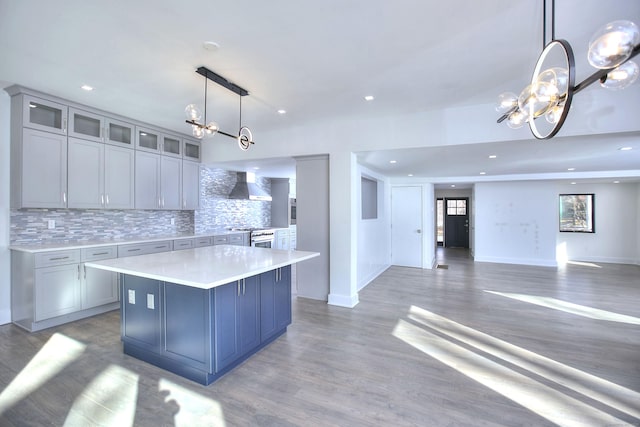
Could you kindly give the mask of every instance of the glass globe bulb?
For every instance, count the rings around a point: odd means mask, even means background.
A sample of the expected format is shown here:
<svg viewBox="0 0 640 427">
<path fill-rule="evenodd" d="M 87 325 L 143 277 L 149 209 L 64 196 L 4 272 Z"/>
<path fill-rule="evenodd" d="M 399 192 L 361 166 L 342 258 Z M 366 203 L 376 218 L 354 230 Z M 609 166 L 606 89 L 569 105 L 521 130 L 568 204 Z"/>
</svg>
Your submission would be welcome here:
<svg viewBox="0 0 640 427">
<path fill-rule="evenodd" d="M 192 127 L 192 133 L 195 138 L 202 139 L 204 135 L 204 129 L 198 126 L 194 125 Z"/>
<path fill-rule="evenodd" d="M 550 109 L 545 113 L 545 118 L 549 124 L 555 124 L 559 122 L 561 116 L 564 109 L 563 105 L 558 104 Z"/>
<path fill-rule="evenodd" d="M 610 23 L 599 29 L 592 37 L 589 43 L 588 59 L 590 64 L 596 68 L 603 69 L 612 68 L 619 65 L 629 58 L 634 48 L 640 41 L 640 30 L 637 25 L 630 21 L 624 20 L 618 20 Z"/>
<path fill-rule="evenodd" d="M 569 79 L 568 70 L 564 68 L 558 67 L 553 67 L 542 72 L 538 75 L 537 80 L 538 83 L 547 83 L 555 87 L 560 97 L 564 96 L 568 93 Z"/>
<path fill-rule="evenodd" d="M 511 92 L 504 92 L 499 95 L 497 99 L 496 110 L 499 114 L 504 114 L 511 110 L 518 105 L 518 99 L 517 95 Z"/>
<path fill-rule="evenodd" d="M 204 130 L 204 132 L 205 136 L 210 137 L 214 136 L 218 131 L 219 130 L 219 126 L 216 122 L 212 121 L 210 122 L 209 122 Z"/>
<path fill-rule="evenodd" d="M 629 60 L 608 73 L 604 82 L 600 82 L 602 87 L 612 90 L 620 90 L 629 86 L 635 82 L 640 74 L 640 70 L 637 64 L 633 61 Z"/>
<path fill-rule="evenodd" d="M 559 100 L 558 88 L 554 85 L 544 82 L 537 82 L 526 87 L 521 93 L 518 99 L 518 105 L 521 111 L 526 114 L 529 118 L 533 119 L 542 115 L 557 104 Z"/>
<path fill-rule="evenodd" d="M 523 112 L 520 110 L 516 110 L 509 115 L 507 119 L 507 124 L 510 128 L 515 129 L 522 127 L 526 122 L 527 120 L 527 115 Z"/>
<path fill-rule="evenodd" d="M 185 115 L 187 119 L 188 120 L 200 121 L 202 114 L 199 108 L 194 104 L 189 104 L 185 109 Z"/>
</svg>

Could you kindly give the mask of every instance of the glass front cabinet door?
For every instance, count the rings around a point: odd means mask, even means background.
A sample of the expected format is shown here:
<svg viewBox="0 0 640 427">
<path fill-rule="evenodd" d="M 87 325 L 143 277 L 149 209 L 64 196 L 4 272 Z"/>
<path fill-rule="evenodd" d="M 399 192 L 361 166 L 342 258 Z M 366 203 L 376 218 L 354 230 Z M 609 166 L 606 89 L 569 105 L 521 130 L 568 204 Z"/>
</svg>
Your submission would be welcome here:
<svg viewBox="0 0 640 427">
<path fill-rule="evenodd" d="M 75 137 L 96 142 L 104 142 L 103 134 L 104 124 L 104 120 L 103 116 L 88 112 L 71 108 L 69 110 L 69 136 Z"/>
<path fill-rule="evenodd" d="M 177 137 L 169 135 L 162 135 L 162 154 L 178 158 L 182 158 L 182 141 Z"/>
<path fill-rule="evenodd" d="M 201 161 L 201 148 L 200 141 L 185 139 L 184 138 L 183 159 L 199 162 Z"/>
<path fill-rule="evenodd" d="M 23 126 L 33 129 L 54 133 L 65 135 L 67 134 L 67 121 L 68 107 L 64 105 L 54 102 L 27 95 L 23 95 Z"/>
<path fill-rule="evenodd" d="M 160 137 L 157 131 L 153 131 L 153 130 L 136 126 L 136 148 L 139 150 L 158 153 L 160 152 Z"/>
<path fill-rule="evenodd" d="M 134 132 L 134 125 L 124 122 L 108 118 L 105 121 L 105 128 L 106 132 L 105 137 L 105 143 L 133 148 Z"/>
</svg>

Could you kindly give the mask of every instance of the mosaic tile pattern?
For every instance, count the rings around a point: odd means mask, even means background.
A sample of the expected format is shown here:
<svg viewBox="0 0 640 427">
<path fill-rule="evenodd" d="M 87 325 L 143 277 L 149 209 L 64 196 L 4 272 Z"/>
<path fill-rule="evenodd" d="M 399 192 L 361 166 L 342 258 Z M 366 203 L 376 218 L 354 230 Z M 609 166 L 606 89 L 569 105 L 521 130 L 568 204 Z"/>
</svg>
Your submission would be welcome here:
<svg viewBox="0 0 640 427">
<path fill-rule="evenodd" d="M 223 227 L 243 226 L 256 227 L 269 227 L 271 222 L 271 202 L 263 201 L 237 200 L 231 200 L 227 198 L 236 183 L 237 176 L 236 172 L 216 168 L 202 167 L 200 183 L 200 209 L 194 212 L 195 233 L 205 233 Z M 271 195 L 271 179 L 256 177 L 256 184 L 266 192 Z"/>
<path fill-rule="evenodd" d="M 10 244 L 70 243 L 88 241 L 137 238 L 162 236 L 187 233 L 194 233 L 193 211 L 127 210 L 92 210 L 70 209 L 11 209 Z M 55 220 L 55 229 L 48 229 L 48 220 Z M 175 221 L 175 225 L 171 225 L 171 219 Z"/>
<path fill-rule="evenodd" d="M 271 220 L 271 202 L 242 200 L 230 200 L 226 198 L 236 182 L 236 172 L 214 168 L 205 167 L 201 169 L 200 209 L 195 211 L 127 210 L 36 209 L 12 209 L 10 213 L 10 244 L 19 245 L 31 244 L 70 243 L 86 241 L 158 237 L 177 234 L 210 232 L 220 228 L 236 226 L 269 227 Z M 271 179 L 258 177 L 255 182 L 268 193 L 271 193 Z M 48 229 L 48 220 L 55 220 L 55 229 Z M 171 225 L 171 218 L 175 224 Z"/>
</svg>

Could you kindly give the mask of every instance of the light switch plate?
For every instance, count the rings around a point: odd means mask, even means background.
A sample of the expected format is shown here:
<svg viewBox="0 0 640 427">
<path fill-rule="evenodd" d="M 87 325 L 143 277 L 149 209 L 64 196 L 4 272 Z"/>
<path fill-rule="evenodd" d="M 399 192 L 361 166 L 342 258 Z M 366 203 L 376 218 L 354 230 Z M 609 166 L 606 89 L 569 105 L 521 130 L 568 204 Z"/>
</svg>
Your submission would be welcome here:
<svg viewBox="0 0 640 427">
<path fill-rule="evenodd" d="M 147 294 L 147 308 L 152 310 L 155 309 L 154 299 L 154 295 L 152 294 Z"/>
<path fill-rule="evenodd" d="M 134 304 L 135 306 L 135 290 L 130 290 L 132 289 L 128 290 L 128 303 L 130 304 Z"/>
</svg>

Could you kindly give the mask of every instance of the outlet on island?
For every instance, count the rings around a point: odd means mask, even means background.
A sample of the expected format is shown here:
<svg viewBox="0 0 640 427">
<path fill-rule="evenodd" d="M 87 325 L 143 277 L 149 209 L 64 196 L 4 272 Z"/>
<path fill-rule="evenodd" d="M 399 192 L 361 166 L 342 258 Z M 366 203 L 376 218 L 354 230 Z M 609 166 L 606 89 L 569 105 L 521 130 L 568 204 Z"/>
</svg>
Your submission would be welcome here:
<svg viewBox="0 0 640 427">
<path fill-rule="evenodd" d="M 47 225 L 48 229 L 55 229 L 55 220 L 48 220 L 48 221 Z"/>
<path fill-rule="evenodd" d="M 175 219 L 173 218 L 170 219 L 170 224 L 173 225 L 175 225 Z"/>
</svg>

